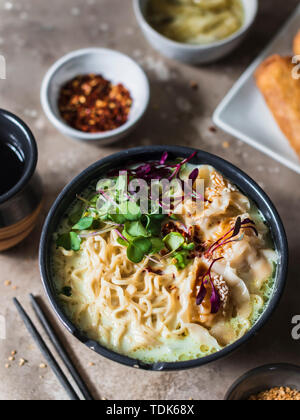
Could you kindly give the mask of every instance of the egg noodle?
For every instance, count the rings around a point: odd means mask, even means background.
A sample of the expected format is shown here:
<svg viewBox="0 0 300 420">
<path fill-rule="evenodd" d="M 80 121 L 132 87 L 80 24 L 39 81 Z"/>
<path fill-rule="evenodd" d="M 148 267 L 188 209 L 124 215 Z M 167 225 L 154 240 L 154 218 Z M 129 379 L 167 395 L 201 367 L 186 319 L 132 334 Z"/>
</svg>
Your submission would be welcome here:
<svg viewBox="0 0 300 420">
<path fill-rule="evenodd" d="M 193 203 L 191 197 L 183 203 L 180 223 L 188 228 L 198 240 L 200 252 L 191 252 L 190 261 L 184 268 L 179 269 L 170 256 L 159 253 L 147 256 L 138 264 L 128 260 L 127 247 L 120 243 L 120 237 L 115 229 L 83 238 L 79 251 L 68 250 L 53 245 L 53 271 L 59 298 L 68 316 L 88 337 L 117 352 L 147 362 L 174 361 L 195 359 L 218 351 L 242 337 L 253 325 L 261 315 L 271 295 L 277 259 L 269 230 L 256 206 L 243 194 L 211 166 L 198 166 L 198 178 L 205 181 L 205 206 L 196 214 L 192 211 Z M 231 238 L 229 233 L 236 229 L 237 219 L 240 227 L 239 236 Z M 218 295 L 219 307 L 213 311 L 213 298 Z M 58 233 L 66 230 L 66 219 L 63 220 Z M 188 165 L 185 171 L 193 170 L 196 166 Z M 225 234 L 225 244 L 220 243 Z M 63 292 L 67 288 L 71 293 Z M 245 228 L 247 221 L 252 221 Z"/>
</svg>

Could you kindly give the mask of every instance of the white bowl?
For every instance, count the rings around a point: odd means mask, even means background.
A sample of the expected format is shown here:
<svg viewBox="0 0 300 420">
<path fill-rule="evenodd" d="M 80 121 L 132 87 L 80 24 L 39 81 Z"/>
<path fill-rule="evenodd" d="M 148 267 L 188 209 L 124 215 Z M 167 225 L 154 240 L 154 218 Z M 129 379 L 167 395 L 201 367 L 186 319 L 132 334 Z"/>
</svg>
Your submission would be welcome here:
<svg viewBox="0 0 300 420">
<path fill-rule="evenodd" d="M 89 48 L 73 52 L 63 57 L 54 64 L 47 73 L 43 81 L 41 91 L 41 102 L 45 113 L 54 126 L 63 134 L 74 139 L 89 142 L 96 142 L 101 145 L 105 145 L 117 141 L 129 134 L 138 124 L 146 111 L 149 103 L 150 93 L 149 81 L 141 67 L 129 57 L 119 52 L 113 50 L 96 48 Z M 100 74 L 105 78 L 113 82 L 114 84 L 121 83 L 129 90 L 133 99 L 133 105 L 127 122 L 117 129 L 105 132 L 93 133 L 87 133 L 74 129 L 65 123 L 60 114 L 58 107 L 58 100 L 61 87 L 67 82 L 79 75 L 91 73 Z"/>
<path fill-rule="evenodd" d="M 240 30 L 235 33 L 231 36 L 223 40 L 209 44 L 201 45 L 195 45 L 176 42 L 169 39 L 157 32 L 147 21 L 145 17 L 145 13 L 147 2 L 149 0 L 133 0 L 135 13 L 139 24 L 146 38 L 153 47 L 167 57 L 192 64 L 203 64 L 213 62 L 227 55 L 239 45 L 246 35 L 255 20 L 258 9 L 258 0 L 241 0 L 243 4 L 245 12 L 245 17 L 243 25 Z"/>
</svg>

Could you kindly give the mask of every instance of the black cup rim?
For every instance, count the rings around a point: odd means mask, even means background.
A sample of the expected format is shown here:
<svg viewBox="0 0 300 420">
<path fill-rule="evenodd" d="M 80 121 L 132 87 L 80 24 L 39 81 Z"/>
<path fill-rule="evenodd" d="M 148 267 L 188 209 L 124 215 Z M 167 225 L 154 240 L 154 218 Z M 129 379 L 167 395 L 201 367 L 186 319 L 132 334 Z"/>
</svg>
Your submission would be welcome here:
<svg viewBox="0 0 300 420">
<path fill-rule="evenodd" d="M 231 397 L 234 392 L 243 382 L 249 378 L 260 374 L 261 373 L 269 371 L 281 370 L 292 371 L 298 373 L 300 377 L 300 366 L 295 365 L 287 363 L 275 363 L 273 364 L 269 364 L 258 367 L 255 368 L 247 372 L 238 378 L 232 385 L 227 392 L 224 398 L 224 400 L 231 400 Z"/>
<path fill-rule="evenodd" d="M 95 341 L 89 339 L 70 321 L 61 308 L 55 295 L 51 282 L 49 259 L 52 236 L 54 229 L 52 225 L 55 217 L 61 216 L 71 203 L 63 205 L 64 198 L 72 192 L 72 197 L 83 190 L 75 191 L 78 187 L 83 185 L 87 186 L 90 180 L 94 178 L 98 172 L 100 176 L 112 168 L 117 169 L 121 162 L 142 161 L 158 158 L 165 150 L 175 157 L 189 157 L 196 149 L 179 146 L 150 146 L 130 149 L 109 156 L 95 163 L 85 170 L 66 186 L 59 196 L 48 214 L 42 233 L 40 245 L 40 271 L 46 294 L 57 316 L 70 333 L 95 352 L 117 363 L 132 367 L 153 371 L 168 371 L 183 370 L 202 366 L 215 361 L 232 353 L 244 344 L 262 328 L 270 317 L 279 303 L 285 287 L 288 267 L 288 245 L 285 230 L 280 217 L 272 202 L 258 184 L 242 171 L 230 163 L 217 156 L 197 149 L 197 154 L 192 162 L 209 164 L 213 166 L 239 187 L 242 191 L 252 198 L 256 196 L 254 200 L 270 224 L 273 238 L 280 255 L 276 279 L 276 286 L 272 297 L 265 311 L 255 325 L 240 339 L 231 345 L 207 357 L 188 361 L 168 363 L 162 362 L 151 364 L 147 364 L 135 359 L 114 352 L 104 347 Z"/>
<path fill-rule="evenodd" d="M 25 122 L 21 119 L 12 113 L 4 109 L 0 109 L 0 117 L 7 120 L 14 125 L 18 131 L 18 141 L 28 145 L 30 151 L 28 160 L 27 158 L 24 163 L 25 165 L 24 173 L 18 183 L 11 189 L 4 194 L 0 196 L 0 205 L 8 201 L 24 189 L 29 182 L 33 175 L 36 169 L 38 158 L 38 151 L 36 141 L 34 136 L 32 132 Z M 22 137 L 21 139 L 20 133 L 22 133 Z"/>
</svg>

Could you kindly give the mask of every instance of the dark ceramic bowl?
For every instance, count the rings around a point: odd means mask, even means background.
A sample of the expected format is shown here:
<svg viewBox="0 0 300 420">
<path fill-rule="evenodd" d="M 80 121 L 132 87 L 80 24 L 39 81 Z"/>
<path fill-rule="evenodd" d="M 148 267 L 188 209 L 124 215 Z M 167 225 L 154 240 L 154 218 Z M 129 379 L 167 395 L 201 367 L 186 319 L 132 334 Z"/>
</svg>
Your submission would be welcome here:
<svg viewBox="0 0 300 420">
<path fill-rule="evenodd" d="M 0 196 L 0 251 L 4 251 L 16 245 L 25 239 L 30 233 L 36 224 L 42 205 L 42 183 L 36 171 L 38 156 L 38 152 L 35 139 L 29 127 L 19 118 L 6 110 L 0 109 L 0 143 L 9 144 L 12 149 L 15 150 L 24 166 L 23 172 L 18 182 L 10 189 Z"/>
<path fill-rule="evenodd" d="M 176 146 L 154 146 L 126 150 L 108 157 L 92 165 L 70 183 L 59 196 L 48 215 L 42 234 L 40 248 L 40 269 L 46 292 L 56 314 L 71 334 L 75 336 L 93 350 L 106 358 L 125 365 L 156 371 L 181 370 L 201 366 L 226 356 L 238 348 L 256 334 L 271 316 L 277 306 L 282 295 L 286 280 L 288 260 L 288 247 L 286 235 L 280 217 L 270 200 L 259 186 L 243 172 L 231 164 L 218 157 L 199 150 L 191 163 L 212 165 L 226 177 L 239 187 L 241 191 L 253 200 L 261 211 L 270 227 L 275 245 L 280 257 L 276 277 L 274 292 L 267 308 L 258 321 L 246 335 L 231 345 L 220 351 L 204 358 L 183 362 L 146 364 L 111 351 L 102 346 L 98 343 L 89 339 L 72 324 L 60 306 L 51 273 L 51 264 L 50 259 L 52 238 L 61 218 L 73 201 L 75 196 L 80 193 L 94 181 L 96 181 L 112 169 L 123 168 L 130 162 L 139 161 L 146 161 L 160 158 L 164 151 L 168 151 L 170 158 L 189 157 L 194 150 L 188 148 Z"/>
<path fill-rule="evenodd" d="M 234 383 L 225 396 L 225 400 L 237 401 L 238 400 L 248 400 L 251 395 L 255 395 L 263 391 L 276 387 L 288 387 L 300 391 L 300 367 L 288 364 L 276 364 L 272 365 L 268 365 L 257 368 L 245 374 Z"/>
<path fill-rule="evenodd" d="M 0 205 L 8 201 L 22 190 L 28 184 L 34 173 L 37 165 L 38 154 L 36 142 L 31 131 L 23 121 L 13 114 L 0 108 L 0 141 L 13 145 L 16 149 L 21 157 L 25 167 L 23 175 L 19 181 L 11 190 L 0 196 Z"/>
</svg>

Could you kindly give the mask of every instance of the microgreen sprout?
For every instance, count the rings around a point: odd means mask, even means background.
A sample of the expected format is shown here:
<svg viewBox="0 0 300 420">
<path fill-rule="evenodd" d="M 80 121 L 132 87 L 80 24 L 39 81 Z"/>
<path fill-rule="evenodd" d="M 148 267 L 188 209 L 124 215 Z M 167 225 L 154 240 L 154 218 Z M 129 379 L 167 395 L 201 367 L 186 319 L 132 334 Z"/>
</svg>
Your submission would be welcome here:
<svg viewBox="0 0 300 420">
<path fill-rule="evenodd" d="M 127 192 L 127 181 L 138 180 L 138 187 L 143 188 L 142 181 L 146 181 L 147 185 L 153 180 L 172 179 L 176 178 L 181 185 L 180 173 L 183 166 L 191 160 L 196 154 L 195 152 L 185 159 L 179 159 L 173 164 L 167 164 L 169 154 L 165 151 L 159 160 L 142 163 L 134 169 L 126 169 L 126 177 L 120 173 L 111 174 L 109 180 L 100 180 L 97 184 L 96 190 L 91 199 L 77 195 L 77 199 L 84 203 L 85 207 L 76 209 L 69 222 L 72 231 L 60 235 L 57 240 L 57 245 L 68 250 L 79 251 L 82 240 L 114 231 L 118 236 L 117 240 L 119 244 L 127 248 L 127 258 L 136 264 L 147 258 L 154 263 L 159 264 L 162 258 L 167 258 L 173 256 L 176 266 L 182 269 L 189 263 L 188 257 L 194 248 L 194 244 L 185 242 L 188 229 L 179 221 L 183 235 L 172 231 L 163 237 L 162 225 L 171 218 L 178 219 L 175 215 L 170 212 L 169 206 L 165 205 L 163 196 L 153 200 L 150 193 L 151 210 L 149 214 L 143 214 L 141 201 L 136 200 L 138 196 L 130 184 Z M 195 168 L 188 177 L 194 182 L 200 172 Z M 161 253 L 159 261 L 152 256 Z M 192 190 L 191 194 L 195 196 L 196 192 Z M 175 202 L 176 197 L 172 196 Z M 165 256 L 161 257 L 164 251 Z"/>
<path fill-rule="evenodd" d="M 243 221 L 242 222 L 241 217 L 238 217 L 233 228 L 232 228 L 223 236 L 213 243 L 206 253 L 207 256 L 213 255 L 214 252 L 218 249 L 230 243 L 237 242 L 243 239 L 243 234 L 240 238 L 236 238 L 240 233 L 242 229 L 246 230 L 249 229 L 254 231 L 254 232 L 258 237 L 258 232 L 253 221 L 248 218 Z"/>
<path fill-rule="evenodd" d="M 221 305 L 221 300 L 217 290 L 216 290 L 212 277 L 212 269 L 215 263 L 223 259 L 223 257 L 217 259 L 214 259 L 209 268 L 205 273 L 200 279 L 200 288 L 196 299 L 196 303 L 199 307 L 200 306 L 204 300 L 207 294 L 207 290 L 206 285 L 210 284 L 212 288 L 212 293 L 210 301 L 211 303 L 211 313 L 214 314 L 218 313 L 219 310 Z"/>
</svg>

